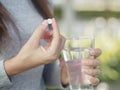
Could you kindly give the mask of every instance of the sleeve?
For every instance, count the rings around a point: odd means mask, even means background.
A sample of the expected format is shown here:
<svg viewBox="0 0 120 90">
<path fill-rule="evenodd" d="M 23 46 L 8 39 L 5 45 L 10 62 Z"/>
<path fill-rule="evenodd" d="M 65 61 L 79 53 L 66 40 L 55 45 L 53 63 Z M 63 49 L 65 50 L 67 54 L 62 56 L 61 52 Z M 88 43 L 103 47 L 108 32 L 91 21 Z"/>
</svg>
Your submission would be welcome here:
<svg viewBox="0 0 120 90">
<path fill-rule="evenodd" d="M 58 90 L 58 88 L 63 90 L 65 90 L 63 89 L 68 90 L 68 88 L 64 88 L 61 83 L 61 68 L 59 66 L 59 61 L 56 61 L 56 62 L 45 65 L 44 71 L 43 74 L 44 79 L 45 83 L 46 84 L 48 88 L 57 88 Z"/>
<path fill-rule="evenodd" d="M 12 84 L 5 70 L 4 65 L 4 60 L 0 61 L 0 87 L 9 86 L 7 85 L 12 85 Z"/>
</svg>

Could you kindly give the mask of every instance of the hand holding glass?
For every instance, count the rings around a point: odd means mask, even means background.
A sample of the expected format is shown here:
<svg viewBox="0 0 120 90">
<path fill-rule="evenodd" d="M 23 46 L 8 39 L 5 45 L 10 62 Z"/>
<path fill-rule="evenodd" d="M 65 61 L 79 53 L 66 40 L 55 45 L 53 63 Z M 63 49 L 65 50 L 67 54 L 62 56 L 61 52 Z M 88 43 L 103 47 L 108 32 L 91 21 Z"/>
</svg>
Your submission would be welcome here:
<svg viewBox="0 0 120 90">
<path fill-rule="evenodd" d="M 82 71 L 83 68 L 90 68 L 88 67 L 82 66 L 81 61 L 90 56 L 90 51 L 93 47 L 94 49 L 94 37 L 90 36 L 82 36 L 80 37 L 68 38 L 66 41 L 65 46 L 63 50 L 63 56 L 66 63 L 68 73 L 69 77 L 70 85 L 70 90 L 93 90 L 93 88 L 91 84 L 90 83 L 89 78 L 88 80 L 88 75 L 84 74 Z"/>
</svg>

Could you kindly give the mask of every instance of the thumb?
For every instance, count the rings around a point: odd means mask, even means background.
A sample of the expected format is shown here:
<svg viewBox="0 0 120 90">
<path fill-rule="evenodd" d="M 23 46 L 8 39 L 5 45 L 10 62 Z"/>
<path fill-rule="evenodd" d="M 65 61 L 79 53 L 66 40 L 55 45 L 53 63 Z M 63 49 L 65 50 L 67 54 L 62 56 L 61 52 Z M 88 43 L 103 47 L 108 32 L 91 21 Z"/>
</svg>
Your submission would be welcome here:
<svg viewBox="0 0 120 90">
<path fill-rule="evenodd" d="M 37 28 L 33 33 L 29 40 L 28 41 L 29 44 L 33 45 L 34 44 L 39 45 L 40 41 L 40 40 L 42 37 L 42 36 L 48 25 L 47 21 L 45 20 L 44 20 L 41 25 L 37 27 Z"/>
<path fill-rule="evenodd" d="M 60 59 L 60 67 L 64 67 L 65 65 L 65 61 L 63 57 Z"/>
</svg>

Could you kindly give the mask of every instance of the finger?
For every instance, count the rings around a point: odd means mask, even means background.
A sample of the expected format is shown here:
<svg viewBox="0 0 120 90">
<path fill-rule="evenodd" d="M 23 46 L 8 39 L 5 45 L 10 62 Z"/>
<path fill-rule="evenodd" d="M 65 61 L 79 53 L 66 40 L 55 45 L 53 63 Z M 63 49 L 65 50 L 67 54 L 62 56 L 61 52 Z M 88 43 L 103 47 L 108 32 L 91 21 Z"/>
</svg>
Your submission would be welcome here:
<svg viewBox="0 0 120 90">
<path fill-rule="evenodd" d="M 64 47 L 65 41 L 66 41 L 65 36 L 64 38 L 61 34 L 62 39 L 61 46 L 61 51 Z"/>
<path fill-rule="evenodd" d="M 96 85 L 99 84 L 100 80 L 98 78 L 94 77 L 90 77 L 90 83 L 91 81 L 92 85 Z"/>
<path fill-rule="evenodd" d="M 61 50 L 62 38 L 60 34 L 60 44 L 59 45 L 58 52 L 59 54 Z"/>
<path fill-rule="evenodd" d="M 89 67 L 93 66 L 92 67 L 100 66 L 101 62 L 99 60 L 95 59 L 91 60 L 92 59 L 84 59 L 86 60 L 82 60 L 82 65 L 85 66 L 91 66 Z"/>
<path fill-rule="evenodd" d="M 37 27 L 37 28 L 32 35 L 28 41 L 28 43 L 33 44 L 33 43 L 39 45 L 40 41 L 40 39 L 42 36 L 42 35 L 47 27 L 48 25 L 46 20 L 44 20 L 41 25 Z"/>
<path fill-rule="evenodd" d="M 59 58 L 60 60 L 62 56 L 61 51 L 64 47 L 64 45 L 66 40 L 61 34 L 61 42 L 59 51 L 60 53 Z"/>
<path fill-rule="evenodd" d="M 52 19 L 53 34 L 52 33 L 53 37 L 51 44 L 51 50 L 54 51 L 58 50 L 60 42 L 60 35 L 58 27 L 56 22 L 55 19 Z"/>
<path fill-rule="evenodd" d="M 60 66 L 62 67 L 66 66 L 66 65 L 65 61 L 63 57 L 61 57 L 60 62 Z"/>
<path fill-rule="evenodd" d="M 100 49 L 96 48 L 97 49 L 93 49 L 90 51 L 90 55 L 96 57 L 98 57 L 102 52 Z"/>
<path fill-rule="evenodd" d="M 59 48 L 60 46 L 59 51 L 60 53 L 61 51 L 64 47 L 64 45 L 66 40 L 61 34 L 60 36 L 60 41 Z"/>
<path fill-rule="evenodd" d="M 89 75 L 92 76 L 96 76 L 100 74 L 100 70 L 98 69 L 83 69 L 83 71 L 84 73 Z"/>
</svg>

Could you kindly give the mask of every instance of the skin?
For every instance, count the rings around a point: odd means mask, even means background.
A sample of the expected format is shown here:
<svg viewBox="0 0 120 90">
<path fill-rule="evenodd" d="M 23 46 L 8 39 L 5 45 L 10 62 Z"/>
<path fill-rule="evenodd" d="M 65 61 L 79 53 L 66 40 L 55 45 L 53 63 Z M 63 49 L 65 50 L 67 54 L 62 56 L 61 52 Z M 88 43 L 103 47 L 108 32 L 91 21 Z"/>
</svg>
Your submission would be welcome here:
<svg viewBox="0 0 120 90">
<path fill-rule="evenodd" d="M 6 60 L 5 63 L 5 68 L 8 75 L 8 76 L 12 76 L 16 74 L 18 74 L 25 71 L 30 69 L 41 65 L 50 63 L 55 61 L 56 59 L 57 61 L 57 58 L 60 52 L 63 47 L 64 46 L 60 44 L 60 43 L 65 41 L 62 36 L 61 36 L 57 25 L 55 19 L 52 19 L 52 25 L 53 29 L 50 33 L 49 38 L 46 38 L 46 34 L 45 31 L 47 28 L 48 24 L 46 20 L 39 26 L 37 28 L 34 32 L 30 38 L 22 48 L 18 54 L 14 57 L 9 60 Z M 40 44 L 40 40 L 43 39 L 47 42 L 45 46 L 43 46 Z"/>
<path fill-rule="evenodd" d="M 52 20 L 52 24 L 53 30 L 52 30 L 47 33 L 46 32 L 48 25 L 47 21 L 46 20 L 42 22 L 42 24 L 36 28 L 36 29 L 30 38 L 21 49 L 18 54 L 14 57 L 10 59 L 5 61 L 4 63 L 5 69 L 9 77 L 20 73 L 35 67 L 46 64 L 53 62 L 57 60 L 59 54 L 63 48 L 64 47 L 65 39 L 61 34 L 60 35 L 59 29 L 56 22 L 54 18 Z M 96 67 L 101 64 L 99 64 L 97 59 L 96 59 L 100 54 L 101 53 L 100 50 L 93 50 L 92 55 L 93 53 L 94 58 L 89 58 L 89 63 L 85 62 L 83 62 L 83 65 L 87 66 L 91 66 L 95 68 L 94 69 L 86 70 L 83 71 L 91 76 L 90 81 L 94 84 L 98 83 L 98 79 L 95 77 L 98 73 L 99 75 L 99 71 Z M 61 80 L 62 84 L 68 84 L 69 82 L 67 76 L 68 78 L 66 71 L 66 67 L 64 61 L 65 60 L 61 60 L 61 65 L 60 63 L 61 69 Z M 43 39 L 46 41 L 46 45 L 44 46 L 42 46 L 40 42 L 42 38 Z M 94 72 L 96 73 L 93 73 Z"/>
<path fill-rule="evenodd" d="M 90 80 L 91 84 L 96 85 L 99 83 L 99 79 L 97 77 L 98 74 L 100 74 L 100 71 L 97 67 L 102 63 L 96 58 L 101 54 L 101 50 L 99 49 L 92 49 L 90 52 L 91 57 L 90 55 L 90 57 L 83 60 L 82 61 L 82 67 L 86 66 L 85 67 L 87 66 L 89 68 L 82 68 L 82 72 L 90 76 L 89 77 L 88 79 Z M 68 85 L 69 83 L 69 81 L 66 67 L 64 59 L 62 57 L 60 65 L 62 67 L 61 72 L 62 72 L 61 75 L 61 80 L 63 83 L 63 85 Z"/>
</svg>

